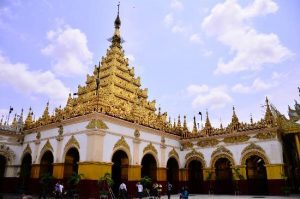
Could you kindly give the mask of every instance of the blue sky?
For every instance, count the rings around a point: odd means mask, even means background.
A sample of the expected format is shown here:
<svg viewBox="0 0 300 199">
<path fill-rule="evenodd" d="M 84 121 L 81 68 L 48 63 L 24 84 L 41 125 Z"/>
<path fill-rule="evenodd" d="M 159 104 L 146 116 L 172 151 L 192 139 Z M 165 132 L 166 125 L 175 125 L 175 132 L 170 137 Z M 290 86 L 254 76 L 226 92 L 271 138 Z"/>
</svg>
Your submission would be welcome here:
<svg viewBox="0 0 300 199">
<path fill-rule="evenodd" d="M 241 121 L 249 122 L 251 114 L 256 121 L 262 117 L 264 112 L 263 104 L 266 96 L 283 113 L 287 115 L 287 105 L 293 105 L 295 99 L 299 100 L 297 88 L 300 84 L 299 62 L 300 43 L 299 34 L 300 2 L 296 0 L 258 0 L 254 1 L 246 0 L 192 0 L 188 1 L 174 0 L 125 0 L 121 0 L 120 15 L 122 23 L 121 34 L 125 41 L 123 45 L 126 54 L 130 61 L 130 66 L 136 68 L 136 75 L 141 76 L 142 88 L 149 88 L 149 100 L 156 99 L 157 104 L 173 118 L 186 114 L 190 125 L 194 115 L 200 120 L 198 112 L 208 110 L 211 122 L 218 127 L 221 120 L 224 125 L 231 120 L 233 104 Z M 7 114 L 9 106 L 14 106 L 14 113 L 19 112 L 23 107 L 26 115 L 31 105 L 36 118 L 40 116 L 48 100 L 50 101 L 50 111 L 60 105 L 64 106 L 68 93 L 76 91 L 78 84 L 83 85 L 87 74 L 91 74 L 93 67 L 104 56 L 109 45 L 107 39 L 112 36 L 114 29 L 113 23 L 116 16 L 118 1 L 91 0 L 87 1 L 71 0 L 0 0 L 0 115 Z"/>
</svg>

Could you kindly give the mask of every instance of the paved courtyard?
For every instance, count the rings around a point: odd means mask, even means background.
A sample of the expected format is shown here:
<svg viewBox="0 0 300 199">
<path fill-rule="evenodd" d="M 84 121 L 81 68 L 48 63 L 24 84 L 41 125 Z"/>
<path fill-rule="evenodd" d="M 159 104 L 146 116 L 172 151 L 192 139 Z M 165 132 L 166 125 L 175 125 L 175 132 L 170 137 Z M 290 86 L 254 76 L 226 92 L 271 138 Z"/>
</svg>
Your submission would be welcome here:
<svg viewBox="0 0 300 199">
<path fill-rule="evenodd" d="M 189 197 L 189 199 L 229 199 L 245 199 L 260 198 L 264 198 L 269 199 L 267 198 L 278 199 L 300 199 L 300 195 L 281 196 L 244 196 L 224 195 L 197 195 L 191 194 Z M 1 199 L 21 199 L 21 195 L 3 195 L 3 198 Z M 179 199 L 179 195 L 171 195 L 171 199 Z M 161 199 L 167 199 L 167 196 L 162 196 Z M 38 199 L 37 195 L 32 198 L 37 199 Z M 86 198 L 87 199 L 99 199 L 97 198 Z M 50 197 L 46 199 L 55 199 L 51 197 Z M 145 197 L 144 197 L 144 199 L 150 199 Z M 84 198 L 82 198 L 82 199 L 86 199 Z"/>
</svg>

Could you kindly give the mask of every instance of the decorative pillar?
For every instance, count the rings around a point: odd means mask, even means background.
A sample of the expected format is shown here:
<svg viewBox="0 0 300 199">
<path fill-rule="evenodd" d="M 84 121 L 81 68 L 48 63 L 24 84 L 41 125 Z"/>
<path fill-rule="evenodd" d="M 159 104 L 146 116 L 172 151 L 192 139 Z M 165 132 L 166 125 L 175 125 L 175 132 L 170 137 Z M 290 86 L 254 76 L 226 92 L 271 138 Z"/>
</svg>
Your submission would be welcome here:
<svg viewBox="0 0 300 199">
<path fill-rule="evenodd" d="M 99 180 L 99 178 L 104 176 L 105 173 L 111 173 L 112 167 L 112 163 L 98 162 L 91 162 L 87 161 L 89 162 L 79 162 L 78 165 L 78 173 L 82 174 L 84 175 L 84 179 L 89 180 Z"/>
<path fill-rule="evenodd" d="M 32 164 L 31 167 L 31 178 L 35 178 L 35 179 L 39 178 L 40 168 L 40 164 Z"/>
<path fill-rule="evenodd" d="M 63 179 L 64 175 L 64 163 L 53 163 L 53 177 L 57 179 Z"/>
<path fill-rule="evenodd" d="M 139 149 L 140 143 L 141 142 L 139 138 L 135 138 L 134 140 L 133 138 L 133 165 L 140 165 L 139 153 Z"/>
<path fill-rule="evenodd" d="M 53 163 L 53 177 L 57 179 L 63 179 L 64 175 L 64 160 L 60 158 L 63 158 L 65 157 L 62 157 L 63 139 L 64 138 L 62 134 L 63 134 L 63 126 L 60 125 L 58 130 L 59 134 L 60 135 L 56 136 L 57 144 L 56 153 L 55 157 L 56 155 L 55 163 Z"/>
<path fill-rule="evenodd" d="M 282 194 L 282 188 L 285 184 L 286 183 L 284 177 L 284 171 L 283 164 L 268 164 L 270 165 L 265 165 L 266 167 L 268 183 L 269 194 L 272 195 L 278 195 Z"/>
<path fill-rule="evenodd" d="M 128 168 L 128 181 L 139 181 L 141 178 L 141 166 L 139 165 L 129 165 Z"/>
<path fill-rule="evenodd" d="M 37 132 L 35 143 L 35 146 L 32 157 L 33 159 L 33 163 L 37 163 L 37 159 L 38 157 L 37 158 L 38 154 L 40 145 L 40 136 L 41 138 L 40 132 Z"/>
<path fill-rule="evenodd" d="M 99 129 L 95 130 L 97 129 L 93 130 L 91 130 L 86 134 L 87 136 L 87 161 L 96 162 L 102 162 L 103 160 L 103 143 L 104 137 L 106 134 L 107 133 L 103 130 Z"/>
<path fill-rule="evenodd" d="M 179 179 L 180 181 L 186 183 L 184 182 L 188 181 L 188 169 L 186 168 L 182 168 L 180 169 L 179 170 Z"/>
<path fill-rule="evenodd" d="M 162 182 L 166 182 L 167 180 L 167 169 L 163 167 L 159 167 L 158 169 L 157 167 L 157 174 L 156 178 L 157 176 L 157 181 Z"/>
<path fill-rule="evenodd" d="M 203 188 L 204 193 L 206 193 L 210 194 L 212 191 L 215 178 L 215 169 L 213 168 L 203 168 L 203 179 L 204 183 Z"/>
<path fill-rule="evenodd" d="M 237 195 L 244 194 L 248 193 L 247 176 L 246 170 L 246 166 L 244 165 L 240 165 L 238 166 L 233 166 L 232 169 L 233 179 L 235 182 L 235 194 Z"/>
</svg>

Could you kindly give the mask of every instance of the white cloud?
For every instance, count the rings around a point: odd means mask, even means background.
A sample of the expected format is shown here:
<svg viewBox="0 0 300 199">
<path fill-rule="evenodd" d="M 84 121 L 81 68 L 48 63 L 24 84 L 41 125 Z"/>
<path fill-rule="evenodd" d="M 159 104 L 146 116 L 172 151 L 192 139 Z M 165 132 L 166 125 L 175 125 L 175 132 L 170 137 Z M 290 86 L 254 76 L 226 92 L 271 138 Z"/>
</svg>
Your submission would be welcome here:
<svg viewBox="0 0 300 199">
<path fill-rule="evenodd" d="M 277 4 L 271 0 L 256 0 L 251 4 L 243 8 L 234 0 L 228 0 L 223 3 L 218 4 L 211 10 L 210 15 L 206 17 L 202 23 L 202 27 L 207 34 L 214 36 L 222 43 L 230 48 L 231 52 L 235 52 L 235 57 L 226 63 L 221 59 L 219 60 L 217 68 L 214 72 L 217 74 L 225 74 L 250 70 L 259 70 L 263 68 L 265 64 L 276 64 L 284 61 L 293 55 L 290 50 L 282 45 L 277 35 L 273 33 L 267 34 L 257 32 L 251 25 L 251 19 L 258 16 L 276 12 L 278 8 Z"/>
<path fill-rule="evenodd" d="M 195 43 L 202 44 L 203 42 L 199 35 L 197 34 L 192 34 L 189 39 L 190 39 L 191 42 Z"/>
<path fill-rule="evenodd" d="M 250 86 L 246 86 L 242 84 L 239 83 L 232 87 L 232 91 L 238 93 L 246 93 L 244 94 L 251 93 L 266 90 L 272 87 L 276 86 L 277 83 L 275 82 L 267 83 L 260 79 L 261 78 L 256 78 Z"/>
<path fill-rule="evenodd" d="M 232 100 L 231 96 L 227 93 L 227 89 L 225 86 L 221 86 L 212 88 L 210 88 L 206 85 L 191 85 L 187 87 L 187 89 L 188 93 L 196 95 L 192 103 L 193 107 L 196 108 L 204 108 L 216 109 L 221 108 L 225 106 L 229 103 L 233 101 Z"/>
<path fill-rule="evenodd" d="M 184 8 L 184 7 L 181 1 L 177 0 L 171 0 L 171 8 L 178 11 L 182 11 Z"/>
<path fill-rule="evenodd" d="M 185 26 L 178 24 L 174 25 L 172 28 L 172 32 L 175 33 L 183 33 L 183 34 L 187 33 L 187 28 Z"/>
<path fill-rule="evenodd" d="M 166 25 L 170 25 L 174 22 L 174 18 L 172 14 L 171 13 L 167 14 L 164 18 L 164 22 Z"/>
<path fill-rule="evenodd" d="M 47 56 L 51 57 L 54 61 L 53 68 L 56 73 L 60 75 L 66 76 L 75 75 L 84 75 L 88 72 L 88 68 L 92 61 L 93 54 L 89 50 L 87 44 L 87 39 L 84 33 L 77 29 L 72 28 L 66 25 L 62 28 L 58 28 L 57 30 L 50 30 L 47 34 L 47 38 L 50 42 L 46 47 L 42 49 L 42 53 Z"/>
<path fill-rule="evenodd" d="M 23 93 L 36 95 L 40 94 L 48 96 L 50 100 L 57 104 L 61 104 L 65 103 L 68 93 L 69 89 L 65 87 L 63 83 L 58 79 L 55 76 L 51 71 L 33 71 L 29 70 L 26 64 L 22 63 L 11 63 L 7 58 L 0 54 L 0 82 L 10 85 L 19 91 Z"/>
</svg>

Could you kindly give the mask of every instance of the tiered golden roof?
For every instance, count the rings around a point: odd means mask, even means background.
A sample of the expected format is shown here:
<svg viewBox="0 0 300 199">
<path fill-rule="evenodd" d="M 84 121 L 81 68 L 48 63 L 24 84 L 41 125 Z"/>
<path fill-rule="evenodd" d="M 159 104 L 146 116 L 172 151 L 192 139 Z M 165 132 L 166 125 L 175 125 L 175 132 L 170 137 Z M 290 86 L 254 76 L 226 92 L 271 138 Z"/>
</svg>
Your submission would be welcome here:
<svg viewBox="0 0 300 199">
<path fill-rule="evenodd" d="M 63 108 L 59 107 L 55 109 L 55 114 L 50 116 L 49 113 L 49 103 L 47 103 L 42 117 L 35 122 L 32 117 L 33 114 L 31 108 L 25 121 L 24 129 L 29 129 L 61 121 L 67 119 L 89 114 L 93 112 L 97 112 L 160 130 L 170 133 L 178 135 L 183 139 L 220 135 L 246 131 L 251 130 L 273 127 L 277 125 L 270 108 L 268 99 L 266 97 L 266 108 L 265 117 L 254 124 L 251 117 L 251 124 L 240 123 L 233 106 L 233 113 L 231 123 L 223 129 L 222 123 L 219 129 L 212 127 L 206 110 L 206 119 L 204 128 L 201 130 L 197 129 L 195 116 L 194 118 L 193 129 L 191 133 L 187 127 L 186 117 L 185 115 L 182 127 L 180 115 L 179 114 L 177 124 L 174 119 L 174 125 L 171 124 L 171 119 L 167 122 L 167 113 L 161 113 L 161 108 L 156 114 L 155 100 L 151 101 L 148 100 L 148 89 L 141 89 L 140 77 L 135 77 L 134 67 L 129 67 L 129 63 L 122 48 L 122 40 L 120 32 L 121 21 L 118 13 L 114 24 L 115 28 L 114 34 L 111 40 L 111 44 L 105 55 L 99 64 L 95 66 L 92 75 L 87 75 L 86 81 L 84 86 L 78 86 L 77 96 L 73 96 L 69 94 L 66 106 Z"/>
<path fill-rule="evenodd" d="M 171 125 L 166 121 L 167 113 L 160 114 L 160 108 L 158 113 L 156 113 L 155 100 L 151 101 L 148 100 L 148 89 L 141 89 L 140 77 L 135 77 L 134 67 L 129 67 L 128 58 L 125 57 L 124 51 L 122 48 L 122 39 L 120 35 L 120 31 L 121 21 L 118 13 L 115 23 L 115 31 L 113 36 L 111 39 L 111 44 L 106 54 L 102 59 L 98 66 L 95 66 L 92 75 L 87 75 L 86 84 L 83 86 L 78 85 L 77 97 L 72 97 L 70 93 L 68 98 L 66 107 L 64 109 L 58 108 L 55 109 L 55 115 L 51 116 L 49 114 L 49 103 L 47 103 L 43 116 L 36 121 L 33 121 L 31 111 L 26 120 L 25 128 L 31 128 L 55 122 L 58 122 L 62 120 L 88 114 L 95 111 L 147 126 L 158 129 L 168 131 L 171 129 Z"/>
</svg>

